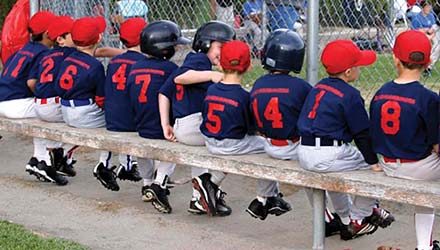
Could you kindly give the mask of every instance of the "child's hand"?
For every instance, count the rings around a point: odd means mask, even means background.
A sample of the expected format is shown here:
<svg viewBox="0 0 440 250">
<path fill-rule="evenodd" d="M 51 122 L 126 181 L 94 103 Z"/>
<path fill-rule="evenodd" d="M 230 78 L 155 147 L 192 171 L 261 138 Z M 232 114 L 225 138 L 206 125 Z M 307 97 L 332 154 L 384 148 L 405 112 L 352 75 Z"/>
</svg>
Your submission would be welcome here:
<svg viewBox="0 0 440 250">
<path fill-rule="evenodd" d="M 177 142 L 177 140 L 174 134 L 173 129 L 170 125 L 168 125 L 163 127 L 163 131 L 165 139 L 166 139 L 172 142 Z"/>
<path fill-rule="evenodd" d="M 223 73 L 214 71 L 211 74 L 211 81 L 215 83 L 216 83 L 220 82 L 223 78 Z"/>
<path fill-rule="evenodd" d="M 377 172 L 382 172 L 383 171 L 381 167 L 377 164 L 373 164 L 375 165 L 371 165 L 371 167 L 372 171 Z"/>
</svg>

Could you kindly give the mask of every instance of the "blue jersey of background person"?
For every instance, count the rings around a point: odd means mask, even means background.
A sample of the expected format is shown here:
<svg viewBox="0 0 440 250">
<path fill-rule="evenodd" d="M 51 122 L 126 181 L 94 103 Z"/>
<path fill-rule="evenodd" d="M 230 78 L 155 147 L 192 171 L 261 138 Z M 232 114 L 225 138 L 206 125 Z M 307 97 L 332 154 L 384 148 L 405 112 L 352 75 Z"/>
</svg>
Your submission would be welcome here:
<svg viewBox="0 0 440 250">
<path fill-rule="evenodd" d="M 306 97 L 312 88 L 311 85 L 302 79 L 285 74 L 267 74 L 257 79 L 251 92 L 251 108 L 255 118 L 256 130 L 267 137 L 274 139 L 278 139 L 282 140 L 291 139 L 299 137 L 297 125 L 297 121 Z"/>
<path fill-rule="evenodd" d="M 184 117 L 196 113 L 201 112 L 203 103 L 208 87 L 213 84 L 210 80 L 209 82 L 185 85 L 179 85 L 175 84 L 175 90 L 172 101 L 172 105 L 173 115 L 174 119 Z M 178 68 L 175 74 L 173 79 L 189 70 L 202 71 L 208 70 L 212 70 L 212 65 L 209 59 L 205 53 L 196 53 L 190 52 L 186 57 L 182 66 Z M 168 81 L 167 84 L 169 86 L 165 86 L 160 90 L 161 94 L 166 88 L 170 88 L 169 84 L 174 84 L 174 81 Z"/>
<path fill-rule="evenodd" d="M 86 100 L 91 99 L 95 100 L 95 96 L 104 97 L 105 95 L 105 72 L 102 63 L 94 57 L 81 51 L 76 51 L 67 57 L 61 65 L 58 76 L 56 80 L 55 89 L 59 97 L 65 100 Z"/>
<path fill-rule="evenodd" d="M 354 135 L 364 130 L 369 128 L 369 120 L 368 115 L 365 109 L 364 102 L 358 90 L 341 79 L 337 78 L 324 78 L 312 89 L 306 99 L 298 121 L 298 128 L 302 137 L 319 137 L 328 139 L 339 140 L 346 142 L 351 142 Z"/>
<path fill-rule="evenodd" d="M 294 25 L 297 20 L 299 16 L 296 7 L 302 5 L 302 1 L 298 0 L 265 0 L 267 7 L 268 5 L 267 17 L 269 21 L 269 25 L 271 30 L 273 31 L 280 28 L 285 28 L 293 30 Z"/>
<path fill-rule="evenodd" d="M 49 98 L 58 96 L 55 90 L 55 81 L 61 67 L 61 63 L 65 60 L 64 59 L 74 52 L 78 50 L 73 47 L 61 47 L 57 46 L 57 47 L 43 53 L 42 58 L 38 65 L 37 75 L 33 76 L 37 81 L 35 85 L 34 96 L 41 99 L 45 98 Z"/>
<path fill-rule="evenodd" d="M 220 82 L 209 87 L 207 91 L 202 110 L 203 121 L 200 127 L 201 131 L 205 136 L 219 140 L 226 139 L 241 139 L 245 137 L 245 135 L 254 130 L 254 126 L 252 124 L 252 118 L 249 107 L 250 99 L 249 93 L 243 89 L 240 85 L 232 85 L 224 84 Z"/>
<path fill-rule="evenodd" d="M 27 79 L 36 79 L 31 77 L 31 75 L 36 75 L 38 67 L 38 63 L 41 59 L 43 52 L 48 50 L 48 48 L 38 42 L 29 42 L 21 49 L 9 57 L 5 64 L 0 77 L 0 101 L 5 101 L 26 98 L 34 96 L 27 84 Z"/>
<path fill-rule="evenodd" d="M 132 66 L 139 60 L 145 57 L 143 54 L 135 51 L 128 51 L 120 55 L 116 56 L 109 62 L 105 84 L 105 103 L 104 101 L 106 124 L 106 128 L 111 131 L 132 132 L 136 131 L 136 125 L 134 121 L 133 111 L 130 102 L 129 91 L 127 87 L 127 80 Z"/>
<path fill-rule="evenodd" d="M 159 90 L 164 84 L 170 75 L 178 68 L 177 65 L 170 61 L 144 57 L 132 66 L 127 82 L 127 86 L 129 93 L 131 106 L 134 112 L 134 119 L 138 133 L 142 137 L 152 139 L 164 139 L 163 131 L 161 125 L 159 108 L 158 103 L 158 94 Z"/>
<path fill-rule="evenodd" d="M 393 82 L 389 82 L 382 86 L 373 98 L 370 107 L 370 115 L 372 123 L 370 132 L 373 140 L 375 152 L 389 158 L 396 158 L 416 160 L 422 159 L 431 154 L 433 145 L 438 143 L 439 118 L 439 98 L 437 94 L 425 88 L 417 81 L 406 84 L 397 84 Z"/>
<path fill-rule="evenodd" d="M 436 19 L 433 13 L 434 12 L 431 12 L 426 16 L 423 15 L 423 11 L 418 14 L 412 17 L 411 24 L 411 29 L 413 29 L 417 30 L 423 28 L 432 28 L 433 25 L 436 24 Z"/>
</svg>

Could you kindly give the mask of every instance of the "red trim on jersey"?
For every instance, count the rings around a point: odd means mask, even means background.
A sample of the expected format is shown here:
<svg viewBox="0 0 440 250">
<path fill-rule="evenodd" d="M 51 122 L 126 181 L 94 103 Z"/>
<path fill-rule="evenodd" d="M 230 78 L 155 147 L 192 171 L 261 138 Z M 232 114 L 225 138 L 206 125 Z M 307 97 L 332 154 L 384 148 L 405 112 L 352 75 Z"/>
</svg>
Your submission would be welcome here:
<svg viewBox="0 0 440 250">
<path fill-rule="evenodd" d="M 376 97 L 375 95 L 374 101 L 383 100 L 391 100 L 396 101 L 403 102 L 411 104 L 416 104 L 416 100 L 412 98 L 405 97 L 394 95 L 377 95 Z"/>
<path fill-rule="evenodd" d="M 111 63 L 109 64 L 122 63 L 120 64 L 124 63 L 129 64 L 131 65 L 135 63 L 136 61 L 125 59 L 115 59 L 109 62 Z"/>
<path fill-rule="evenodd" d="M 205 101 L 216 101 L 231 105 L 235 107 L 238 107 L 239 105 L 237 101 L 231 99 L 218 96 L 214 96 L 210 95 L 211 96 L 206 96 Z"/>
<path fill-rule="evenodd" d="M 104 109 L 104 103 L 105 97 L 101 96 L 95 96 L 95 101 L 97 105 L 103 109 Z"/>
<path fill-rule="evenodd" d="M 275 93 L 287 94 L 289 93 L 289 89 L 287 88 L 263 88 L 255 90 L 252 94 L 252 96 L 254 96 L 258 94 Z"/>
<path fill-rule="evenodd" d="M 47 59 L 58 56 L 62 56 L 65 54 L 62 52 L 57 52 L 46 56 L 41 60 L 44 61 Z"/>
<path fill-rule="evenodd" d="M 34 57 L 34 53 L 27 51 L 22 50 L 18 52 L 18 54 L 25 55 L 25 56 Z"/>
<path fill-rule="evenodd" d="M 153 69 L 134 69 L 136 70 L 132 70 L 129 75 L 140 73 L 155 74 L 161 75 L 164 76 L 165 74 L 165 72 L 161 70 Z"/>
<path fill-rule="evenodd" d="M 344 94 L 339 90 L 333 87 L 323 84 L 319 84 L 314 87 L 316 88 L 323 89 L 332 93 L 342 98 L 343 98 Z"/>
<path fill-rule="evenodd" d="M 75 59 L 71 57 L 68 57 L 64 60 L 66 61 L 70 61 L 76 64 L 77 64 L 82 67 L 87 69 L 88 70 L 90 69 L 90 65 L 89 65 L 86 63 L 79 60 Z"/>
</svg>

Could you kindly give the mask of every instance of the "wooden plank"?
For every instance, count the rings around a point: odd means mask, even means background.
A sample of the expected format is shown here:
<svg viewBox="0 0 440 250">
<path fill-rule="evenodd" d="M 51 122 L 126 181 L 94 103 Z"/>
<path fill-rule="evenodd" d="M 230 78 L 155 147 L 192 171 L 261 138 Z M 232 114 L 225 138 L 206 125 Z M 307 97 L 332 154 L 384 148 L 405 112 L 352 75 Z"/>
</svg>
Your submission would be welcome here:
<svg viewBox="0 0 440 250">
<path fill-rule="evenodd" d="M 135 133 L 121 133 L 109 132 L 103 128 L 97 129 L 80 129 L 69 127 L 62 123 L 47 123 L 34 119 L 13 120 L 0 117 L 0 129 L 11 132 L 28 136 L 39 137 L 62 142 L 133 155 L 140 157 L 148 158 L 222 171 L 233 174 L 243 175 L 248 177 L 269 179 L 300 186 L 353 194 L 415 205 L 440 208 L 440 182 L 412 181 L 388 177 L 383 174 L 370 171 L 358 171 L 339 173 L 316 173 L 301 169 L 296 161 L 285 161 L 272 159 L 264 154 L 256 155 L 232 156 L 218 156 L 209 154 L 204 147 L 196 147 L 160 140 L 152 140 L 141 138 Z"/>
</svg>

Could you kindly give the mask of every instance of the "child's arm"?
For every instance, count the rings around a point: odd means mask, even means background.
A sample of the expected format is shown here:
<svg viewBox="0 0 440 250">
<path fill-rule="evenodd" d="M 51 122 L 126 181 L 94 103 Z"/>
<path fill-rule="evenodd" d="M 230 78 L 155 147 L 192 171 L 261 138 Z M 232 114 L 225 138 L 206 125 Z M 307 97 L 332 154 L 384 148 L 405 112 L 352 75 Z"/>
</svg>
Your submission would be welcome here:
<svg viewBox="0 0 440 250">
<path fill-rule="evenodd" d="M 125 52 L 126 50 L 121 49 L 117 48 L 107 47 L 100 47 L 102 48 L 97 48 L 94 53 L 94 56 L 97 57 L 113 57 L 121 54 Z"/>
<path fill-rule="evenodd" d="M 435 144 L 434 146 L 433 144 L 433 148 L 434 152 L 439 153 L 439 144 Z"/>
<path fill-rule="evenodd" d="M 192 84 L 202 83 L 211 81 L 215 83 L 216 83 L 220 82 L 223 78 L 223 74 L 221 72 L 213 71 L 203 71 L 189 70 L 184 73 L 174 78 L 174 82 L 177 84 L 185 85 Z"/>
<path fill-rule="evenodd" d="M 160 118 L 163 131 L 165 139 L 170 140 L 168 141 L 176 142 L 177 140 L 173 132 L 173 128 L 170 124 L 169 118 L 170 116 L 170 110 L 171 104 L 169 99 L 164 95 L 160 93 L 158 95 Z"/>
</svg>

